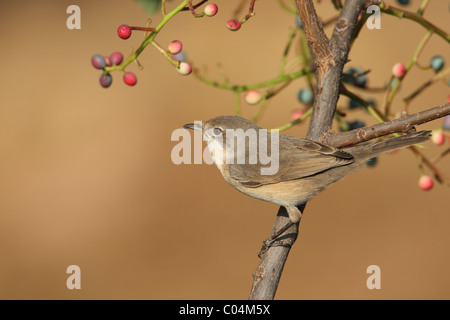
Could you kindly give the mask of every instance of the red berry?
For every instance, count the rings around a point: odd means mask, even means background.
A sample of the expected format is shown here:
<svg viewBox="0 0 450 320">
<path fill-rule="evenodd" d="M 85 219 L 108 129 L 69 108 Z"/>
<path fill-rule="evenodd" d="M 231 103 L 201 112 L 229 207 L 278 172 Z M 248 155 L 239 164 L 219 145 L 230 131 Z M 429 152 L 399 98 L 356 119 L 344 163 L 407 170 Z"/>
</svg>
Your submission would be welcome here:
<svg viewBox="0 0 450 320">
<path fill-rule="evenodd" d="M 218 10 L 218 6 L 216 4 L 212 3 L 210 4 L 209 4 L 204 8 L 204 12 L 206 16 L 211 17 L 217 14 Z"/>
<path fill-rule="evenodd" d="M 432 189 L 434 185 L 434 182 L 431 177 L 427 176 L 422 176 L 419 180 L 419 186 L 422 190 L 427 191 Z"/>
<path fill-rule="evenodd" d="M 128 85 L 130 86 L 134 86 L 137 82 L 137 78 L 134 73 L 130 72 L 126 72 L 123 77 L 123 81 Z"/>
<path fill-rule="evenodd" d="M 102 87 L 107 88 L 111 85 L 112 81 L 112 78 L 110 74 L 102 74 L 100 78 L 100 83 Z"/>
<path fill-rule="evenodd" d="M 128 39 L 131 35 L 131 31 L 132 33 L 131 27 L 125 24 L 123 24 L 119 26 L 117 30 L 118 36 L 123 39 Z"/>
<path fill-rule="evenodd" d="M 241 24 L 238 20 L 234 19 L 229 19 L 226 24 L 229 30 L 234 31 L 236 31 L 240 29 L 241 28 Z"/>
<path fill-rule="evenodd" d="M 123 56 L 122 53 L 118 52 L 113 52 L 109 57 L 110 62 L 115 65 L 119 65 L 121 64 L 123 60 Z"/>
<path fill-rule="evenodd" d="M 92 65 L 97 69 L 102 69 L 106 66 L 106 62 L 103 56 L 99 54 L 96 54 L 92 56 L 91 61 Z"/>
<path fill-rule="evenodd" d="M 182 49 L 182 42 L 178 40 L 174 40 L 169 44 L 168 49 L 169 53 L 174 54 L 178 54 Z"/>
</svg>

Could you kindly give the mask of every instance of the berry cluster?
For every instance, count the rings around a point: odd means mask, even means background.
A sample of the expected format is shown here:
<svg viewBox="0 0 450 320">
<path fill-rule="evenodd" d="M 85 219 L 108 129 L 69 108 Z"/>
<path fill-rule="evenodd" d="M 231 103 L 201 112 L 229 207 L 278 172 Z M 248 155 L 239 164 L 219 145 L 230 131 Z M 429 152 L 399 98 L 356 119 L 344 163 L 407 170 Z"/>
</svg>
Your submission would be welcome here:
<svg viewBox="0 0 450 320">
<path fill-rule="evenodd" d="M 123 57 L 122 53 L 118 52 L 114 52 L 109 56 L 103 56 L 99 54 L 94 54 L 91 59 L 92 65 L 97 69 L 104 70 L 99 79 L 101 87 L 107 88 L 111 85 L 112 81 L 112 77 L 109 72 L 105 70 L 106 67 L 119 66 L 123 63 Z M 136 84 L 137 80 L 136 76 L 131 72 L 126 72 L 123 77 L 123 81 L 128 85 L 133 86 Z"/>
<path fill-rule="evenodd" d="M 367 82 L 367 75 L 366 77 L 367 72 L 364 72 L 363 68 L 357 67 L 353 67 L 346 69 L 343 74 L 343 82 L 348 83 L 360 88 L 366 88 Z"/>
<path fill-rule="evenodd" d="M 186 60 L 186 56 L 182 50 L 183 46 L 181 41 L 177 40 L 172 41 L 168 46 L 166 50 L 161 47 L 154 39 L 156 35 L 164 24 L 168 22 L 175 14 L 184 11 L 190 10 L 194 17 L 204 17 L 202 16 L 213 17 L 218 13 L 218 6 L 212 3 L 205 6 L 202 13 L 196 13 L 195 8 L 191 0 L 188 0 L 188 7 L 184 8 L 177 7 L 170 14 L 166 14 L 165 3 L 161 2 L 163 13 L 163 19 L 158 26 L 158 32 L 155 28 L 149 27 L 150 21 L 146 27 L 131 26 L 126 24 L 120 25 L 117 29 L 117 35 L 124 40 L 129 39 L 132 35 L 132 31 L 146 31 L 145 39 L 137 51 L 132 54 L 122 65 L 123 55 L 117 52 L 108 57 L 96 54 L 91 59 L 93 67 L 104 70 L 100 78 L 100 83 L 102 87 L 107 88 L 111 85 L 112 81 L 111 71 L 118 70 L 123 71 L 123 80 L 127 85 L 134 86 L 137 82 L 137 78 L 135 74 L 124 70 L 127 65 L 133 61 L 137 63 L 140 68 L 141 66 L 137 59 L 138 56 L 148 44 L 152 44 L 171 64 L 175 66 L 177 71 L 183 75 L 188 75 L 192 73 L 192 67 Z"/>
</svg>

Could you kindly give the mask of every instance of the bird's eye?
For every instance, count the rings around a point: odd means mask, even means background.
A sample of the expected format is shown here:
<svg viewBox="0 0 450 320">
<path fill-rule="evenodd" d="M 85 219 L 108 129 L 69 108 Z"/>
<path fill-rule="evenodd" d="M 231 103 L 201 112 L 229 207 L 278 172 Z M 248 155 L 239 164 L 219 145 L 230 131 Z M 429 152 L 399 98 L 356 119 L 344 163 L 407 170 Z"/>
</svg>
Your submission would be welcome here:
<svg viewBox="0 0 450 320">
<path fill-rule="evenodd" d="M 214 135 L 218 136 L 222 134 L 222 130 L 219 128 L 214 128 L 213 131 Z"/>
</svg>

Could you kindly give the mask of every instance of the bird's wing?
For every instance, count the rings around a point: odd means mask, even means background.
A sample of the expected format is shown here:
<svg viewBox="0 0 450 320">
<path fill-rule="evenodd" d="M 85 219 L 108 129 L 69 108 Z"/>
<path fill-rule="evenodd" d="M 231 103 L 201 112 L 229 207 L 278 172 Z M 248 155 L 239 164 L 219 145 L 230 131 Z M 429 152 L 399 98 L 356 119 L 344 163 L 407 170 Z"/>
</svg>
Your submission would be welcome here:
<svg viewBox="0 0 450 320">
<path fill-rule="evenodd" d="M 281 181 L 294 180 L 310 176 L 332 168 L 347 165 L 354 162 L 353 156 L 341 150 L 316 142 L 310 140 L 293 138 L 288 136 L 280 135 L 280 142 L 283 146 L 279 153 L 279 163 L 278 172 L 273 175 L 261 175 L 261 165 L 251 165 L 249 164 L 229 166 L 229 173 L 230 177 L 244 186 L 251 187 L 257 187 L 261 185 L 276 183 Z M 266 167 L 270 167 L 269 163 Z"/>
</svg>

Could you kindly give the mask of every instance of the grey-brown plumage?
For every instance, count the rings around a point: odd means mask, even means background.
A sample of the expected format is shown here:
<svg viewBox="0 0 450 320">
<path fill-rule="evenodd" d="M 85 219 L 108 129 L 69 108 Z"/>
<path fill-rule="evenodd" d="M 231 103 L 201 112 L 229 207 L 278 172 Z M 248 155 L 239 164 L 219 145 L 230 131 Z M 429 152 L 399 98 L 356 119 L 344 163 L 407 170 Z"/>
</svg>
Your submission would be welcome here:
<svg viewBox="0 0 450 320">
<path fill-rule="evenodd" d="M 258 131 L 262 129 L 249 120 L 236 116 L 219 116 L 203 123 L 202 129 L 191 124 L 185 125 L 185 128 L 202 130 L 213 157 L 225 180 L 236 189 L 250 196 L 286 207 L 290 218 L 293 223 L 300 221 L 301 213 L 296 207 L 311 199 L 331 184 L 364 167 L 369 159 L 386 152 L 426 141 L 430 138 L 430 131 L 422 131 L 372 143 L 368 143 L 343 150 L 305 139 L 296 138 L 279 134 L 279 164 L 278 173 L 271 175 L 262 175 L 260 169 L 264 166 L 259 161 L 255 164 L 237 164 L 236 161 L 230 164 L 218 161 L 226 152 L 228 145 L 214 143 L 214 135 L 230 138 L 225 136 L 233 133 L 229 129 L 241 129 L 245 131 L 252 129 Z M 267 147 L 270 155 L 271 138 L 267 134 Z M 247 145 L 246 150 L 247 159 L 249 149 Z"/>
</svg>

